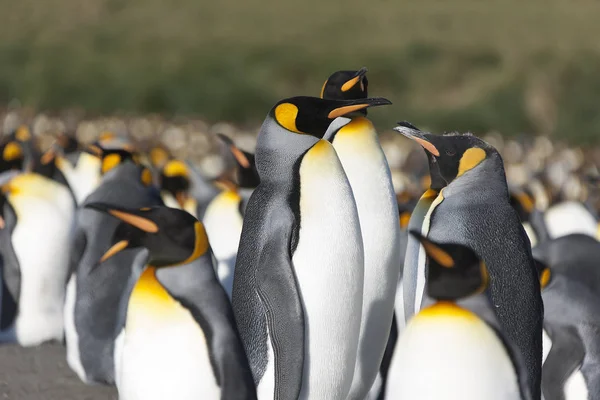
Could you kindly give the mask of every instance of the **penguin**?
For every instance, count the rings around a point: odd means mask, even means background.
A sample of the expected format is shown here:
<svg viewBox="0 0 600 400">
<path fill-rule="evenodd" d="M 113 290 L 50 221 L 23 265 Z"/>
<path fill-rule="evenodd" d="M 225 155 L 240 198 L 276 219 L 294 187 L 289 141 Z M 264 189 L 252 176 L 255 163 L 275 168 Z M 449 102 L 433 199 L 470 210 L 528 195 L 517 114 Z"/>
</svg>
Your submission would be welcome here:
<svg viewBox="0 0 600 400">
<path fill-rule="evenodd" d="M 366 117 L 367 109 L 362 109 L 345 116 L 351 120 L 331 135 L 330 139 L 349 180 L 358 210 L 364 250 L 364 280 L 362 314 L 357 357 L 353 381 L 348 399 L 363 400 L 373 385 L 382 361 L 391 326 L 397 284 L 400 274 L 400 227 L 398 221 L 398 208 L 389 165 L 379 142 L 376 130 L 370 120 Z M 331 75 L 324 85 L 322 92 L 325 99 L 362 99 L 367 98 L 366 67 L 356 71 L 339 71 Z"/>
<path fill-rule="evenodd" d="M 14 141 L 18 143 L 22 147 L 23 151 L 24 164 L 26 165 L 34 162 L 35 159 L 39 158 L 40 154 L 37 144 L 36 138 L 32 135 L 30 127 L 27 125 L 23 124 L 6 136 L 8 141 Z"/>
<path fill-rule="evenodd" d="M 463 245 L 437 242 L 425 238 L 416 231 L 411 231 L 412 237 L 422 245 L 428 260 L 426 287 L 428 301 L 421 310 L 411 317 L 399 338 L 392 361 L 387 391 L 387 398 L 431 400 L 444 399 L 455 400 L 525 400 L 531 399 L 524 365 L 518 351 L 513 346 L 498 322 L 487 292 L 489 279 L 486 265 L 472 249 Z"/>
<path fill-rule="evenodd" d="M 2 186 L 4 201 L 2 208 L 1 240 L 0 249 L 2 258 L 3 280 L 17 308 L 12 323 L 4 328 L 0 335 L 0 340 L 6 342 L 16 342 L 22 346 L 35 346 L 47 341 L 63 341 L 63 305 L 65 297 L 65 282 L 68 274 L 69 258 L 74 221 L 75 207 L 70 191 L 66 186 L 36 172 L 28 171 L 15 176 Z"/>
<path fill-rule="evenodd" d="M 260 398 L 291 399 L 345 399 L 350 391 L 356 358 L 362 306 L 364 259 L 362 240 L 356 205 L 349 182 L 332 145 L 323 138 L 330 124 L 337 118 L 364 108 L 389 104 L 389 100 L 378 98 L 342 101 L 307 97 L 294 97 L 279 101 L 269 112 L 258 134 L 256 152 L 256 165 L 260 180 L 247 205 L 235 268 L 232 298 L 233 309 Z"/>
<path fill-rule="evenodd" d="M 65 304 L 65 331 L 67 363 L 83 382 L 90 383 L 113 384 L 115 380 L 114 354 L 121 341 L 118 337 L 122 330 L 126 305 L 127 289 L 131 287 L 136 277 L 134 273 L 140 250 L 132 249 L 124 251 L 104 262 L 92 275 L 91 270 L 98 263 L 109 243 L 118 223 L 110 217 L 85 208 L 86 204 L 94 202 L 105 202 L 133 208 L 149 207 L 163 204 L 157 189 L 152 186 L 152 175 L 149 169 L 136 163 L 134 155 L 124 150 L 103 150 L 101 170 L 103 175 L 101 183 L 84 201 L 77 214 Z"/>
<path fill-rule="evenodd" d="M 237 331 L 229 300 L 216 278 L 209 242 L 203 225 L 187 212 L 166 207 L 156 207 L 137 209 L 122 208 L 103 203 L 89 203 L 84 207 L 107 214 L 120 221 L 110 241 L 111 246 L 101 258 L 104 262 L 127 248 L 146 248 L 146 264 L 131 292 L 127 304 L 122 353 L 118 361 L 120 374 L 117 383 L 120 400 L 145 400 L 173 398 L 184 400 L 201 399 L 256 399 L 256 391 L 245 353 Z"/>
<path fill-rule="evenodd" d="M 195 198 L 190 195 L 190 174 L 188 166 L 185 162 L 175 159 L 171 159 L 165 163 L 162 167 L 160 175 L 161 196 L 166 206 L 173 208 L 183 209 L 195 217 L 197 216 L 198 208 L 198 204 Z"/>
<path fill-rule="evenodd" d="M 3 140 L 0 146 L 1 157 L 0 160 L 0 173 L 8 171 L 22 171 L 24 168 L 24 154 L 22 146 L 17 141 L 11 140 Z"/>
<path fill-rule="evenodd" d="M 583 203 L 576 201 L 564 201 L 549 207 L 544 214 L 544 221 L 551 239 L 576 233 L 585 234 L 595 238 L 598 233 L 598 220 Z"/>
<path fill-rule="evenodd" d="M 242 228 L 244 212 L 248 201 L 254 189 L 260 183 L 254 160 L 254 155 L 237 148 L 231 139 L 223 135 L 218 135 L 221 141 L 226 145 L 235 161 L 236 165 L 232 174 L 234 177 L 222 176 L 215 180 L 215 184 L 222 187 L 221 191 L 209 204 L 203 218 L 203 222 L 208 233 L 213 251 L 217 260 L 217 269 L 218 277 L 229 297 L 231 297 L 236 259 Z"/>
<path fill-rule="evenodd" d="M 429 161 L 431 180 L 431 187 L 421 197 L 409 221 L 409 230 L 417 230 L 432 241 L 451 242 L 468 246 L 482 257 L 489 269 L 491 279 L 490 290 L 492 302 L 501 325 L 508 338 L 517 346 L 527 366 L 529 387 L 535 400 L 540 398 L 543 308 L 539 286 L 529 241 L 517 215 L 510 203 L 502 158 L 494 148 L 482 140 L 470 134 L 455 134 L 435 135 L 421 131 L 408 123 L 401 123 L 395 130 L 420 144 L 424 149 Z M 408 242 L 403 277 L 404 311 L 407 320 L 421 309 L 424 298 L 426 259 L 418 241 L 411 237 Z"/>
<path fill-rule="evenodd" d="M 50 157 L 54 156 L 56 167 L 60 170 L 69 186 L 73 192 L 75 199 L 78 205 L 82 204 L 86 197 L 96 189 L 100 183 L 101 179 L 101 163 L 102 149 L 96 145 L 86 146 L 80 145 L 73 136 L 69 136 L 65 139 L 60 136 L 57 139 L 57 146 L 45 153 L 46 157 L 43 161 L 47 161 Z"/>
<path fill-rule="evenodd" d="M 572 234 L 542 242 L 532 250 L 534 257 L 538 262 L 538 270 L 544 305 L 544 351 L 542 375 L 542 391 L 545 400 L 565 399 L 567 400 L 596 399 L 600 393 L 600 372 L 598 368 L 600 361 L 600 329 L 600 313 L 598 307 L 600 295 L 600 272 L 597 267 L 597 261 L 600 256 L 600 242 L 586 234 Z"/>
<path fill-rule="evenodd" d="M 198 205 L 196 215 L 199 220 L 203 221 L 206 210 L 211 201 L 218 195 L 220 191 L 213 181 L 205 176 L 195 167 L 193 163 L 186 159 L 185 163 L 187 166 L 190 173 L 189 177 L 191 185 L 190 188 L 190 193 L 194 199 L 195 198 Z"/>
</svg>

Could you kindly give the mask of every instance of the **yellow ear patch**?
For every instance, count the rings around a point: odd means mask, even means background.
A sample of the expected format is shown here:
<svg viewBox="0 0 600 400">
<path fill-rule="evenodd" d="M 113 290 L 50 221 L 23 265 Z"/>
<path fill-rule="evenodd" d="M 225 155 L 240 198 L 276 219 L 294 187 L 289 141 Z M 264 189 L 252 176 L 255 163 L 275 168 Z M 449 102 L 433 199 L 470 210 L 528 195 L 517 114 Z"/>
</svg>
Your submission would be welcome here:
<svg viewBox="0 0 600 400">
<path fill-rule="evenodd" d="M 351 89 L 355 86 L 355 85 L 361 78 L 361 76 L 357 76 L 349 80 L 342 85 L 341 90 L 343 92 L 345 92 Z"/>
<path fill-rule="evenodd" d="M 23 142 L 31 139 L 31 134 L 28 127 L 26 126 L 22 126 L 17 129 L 17 130 L 15 134 L 16 139 Z"/>
<path fill-rule="evenodd" d="M 369 104 L 358 104 L 356 105 L 352 105 L 339 107 L 333 110 L 328 114 L 328 118 L 330 119 L 334 119 L 336 118 L 350 113 L 356 111 L 369 107 Z"/>
<path fill-rule="evenodd" d="M 209 247 L 208 238 L 203 224 L 197 221 L 194 226 L 195 232 L 195 247 L 193 253 L 184 261 L 180 264 L 186 264 L 193 261 L 201 256 L 205 254 Z"/>
<path fill-rule="evenodd" d="M 101 257 L 100 262 L 104 262 L 105 261 L 116 254 L 124 249 L 128 246 L 129 242 L 125 240 L 122 240 L 113 245 L 105 254 Z"/>
<path fill-rule="evenodd" d="M 403 230 L 404 228 L 405 230 L 408 225 L 410 220 L 411 214 L 410 212 L 404 212 L 399 216 L 400 226 Z"/>
<path fill-rule="evenodd" d="M 110 154 L 103 158 L 102 163 L 102 169 L 101 167 L 102 174 L 105 174 L 120 164 L 121 160 L 121 156 L 118 154 Z"/>
<path fill-rule="evenodd" d="M 282 103 L 276 107 L 275 112 L 275 117 L 277 121 L 281 126 L 290 131 L 298 133 L 302 133 L 297 129 L 296 124 L 296 118 L 299 112 L 298 107 L 290 103 Z"/>
<path fill-rule="evenodd" d="M 168 160 L 169 156 L 166 150 L 162 148 L 158 147 L 154 147 L 150 152 L 149 156 L 151 164 L 155 167 L 159 167 L 165 164 Z"/>
<path fill-rule="evenodd" d="M 327 84 L 328 80 L 326 80 L 323 85 L 320 93 L 320 98 L 323 98 L 324 96 L 324 91 Z"/>
<path fill-rule="evenodd" d="M 451 268 L 455 266 L 455 262 L 450 255 L 439 247 L 428 241 L 423 241 L 422 244 L 425 249 L 427 255 L 434 260 L 439 264 L 447 268 Z"/>
<path fill-rule="evenodd" d="M 165 166 L 163 170 L 163 174 L 168 177 L 172 177 L 179 176 L 188 177 L 189 173 L 188 169 L 185 163 L 181 161 L 177 160 L 173 160 L 168 162 Z"/>
<path fill-rule="evenodd" d="M 149 186 L 151 185 L 153 181 L 153 177 L 151 172 L 148 168 L 144 168 L 141 174 L 141 181 L 145 186 Z"/>
<path fill-rule="evenodd" d="M 131 225 L 135 227 L 148 233 L 155 233 L 159 231 L 157 224 L 150 220 L 139 216 L 116 210 L 109 210 L 108 213 Z"/>
<path fill-rule="evenodd" d="M 458 177 L 477 166 L 480 163 L 487 157 L 484 149 L 478 148 L 473 147 L 466 150 L 462 156 L 460 160 L 458 172 L 457 177 Z"/>
<path fill-rule="evenodd" d="M 547 268 L 543 270 L 540 276 L 540 285 L 542 289 L 546 287 L 548 284 L 550 280 L 551 276 L 551 272 L 549 268 Z"/>
<path fill-rule="evenodd" d="M 13 142 L 9 142 L 5 147 L 3 151 L 3 159 L 6 161 L 10 161 L 24 157 L 23 156 L 22 147 L 17 143 Z"/>
</svg>

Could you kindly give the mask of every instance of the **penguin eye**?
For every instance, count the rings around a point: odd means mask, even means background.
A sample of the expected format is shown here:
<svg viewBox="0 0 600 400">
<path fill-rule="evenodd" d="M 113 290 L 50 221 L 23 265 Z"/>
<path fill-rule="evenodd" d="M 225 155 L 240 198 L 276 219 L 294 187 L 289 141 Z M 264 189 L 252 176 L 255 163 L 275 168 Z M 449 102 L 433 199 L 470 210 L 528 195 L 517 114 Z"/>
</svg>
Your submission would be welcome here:
<svg viewBox="0 0 600 400">
<path fill-rule="evenodd" d="M 451 156 L 457 155 L 456 154 L 456 152 L 452 150 L 448 149 L 445 151 L 446 155 Z"/>
</svg>

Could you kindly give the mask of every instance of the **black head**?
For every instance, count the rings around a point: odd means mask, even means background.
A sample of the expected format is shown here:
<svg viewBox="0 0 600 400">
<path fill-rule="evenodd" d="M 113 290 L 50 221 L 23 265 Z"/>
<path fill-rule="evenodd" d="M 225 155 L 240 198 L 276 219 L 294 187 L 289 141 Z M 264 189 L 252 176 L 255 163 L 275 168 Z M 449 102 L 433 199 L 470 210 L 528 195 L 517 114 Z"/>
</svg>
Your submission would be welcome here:
<svg viewBox="0 0 600 400">
<path fill-rule="evenodd" d="M 256 188 L 260 182 L 260 179 L 256 167 L 254 154 L 239 149 L 232 140 L 228 136 L 221 134 L 217 134 L 217 137 L 224 143 L 235 160 L 236 164 L 235 179 L 238 187 L 247 188 Z"/>
<path fill-rule="evenodd" d="M 57 135 L 56 140 L 57 145 L 59 146 L 63 154 L 70 154 L 75 152 L 80 149 L 80 145 L 74 134 L 64 133 L 60 133 L 62 134 Z"/>
<path fill-rule="evenodd" d="M 188 263 L 200 257 L 209 251 L 208 239 L 203 224 L 186 211 L 160 206 L 137 209 L 129 209 L 118 207 L 103 203 L 92 203 L 84 206 L 108 214 L 120 220 L 119 224 L 111 240 L 111 246 L 101 258 L 100 264 L 124 249 L 144 247 L 149 251 L 149 257 L 148 264 L 157 267 L 164 267 Z"/>
<path fill-rule="evenodd" d="M 118 148 L 113 148 L 107 149 L 103 148 L 98 145 L 93 145 L 95 147 L 89 147 L 101 150 L 98 153 L 101 159 L 101 174 L 103 175 L 117 167 L 119 165 L 129 160 L 137 165 L 139 162 L 139 158 L 137 154 L 130 149 Z M 151 175 L 149 179 L 152 179 Z"/>
<path fill-rule="evenodd" d="M 0 172 L 12 170 L 22 170 L 24 165 L 24 152 L 21 144 L 14 140 L 4 141 L 0 146 L 1 157 L 0 162 Z"/>
<path fill-rule="evenodd" d="M 371 107 L 391 104 L 390 101 L 384 98 L 370 98 L 351 100 L 331 100 L 305 96 L 299 96 L 282 100 L 275 105 L 271 110 L 269 115 L 281 126 L 289 131 L 301 134 L 308 134 L 322 139 L 328 127 L 335 118 L 343 116 Z"/>
<path fill-rule="evenodd" d="M 363 99 L 368 97 L 368 81 L 366 75 L 368 68 L 364 67 L 357 71 L 338 71 L 332 74 L 325 82 L 322 88 L 320 97 L 325 99 L 340 100 L 344 100 Z M 367 110 L 361 110 L 365 115 Z"/>
<path fill-rule="evenodd" d="M 428 259 L 427 280 L 427 294 L 434 299 L 440 301 L 454 301 L 477 294 L 482 293 L 487 287 L 489 278 L 485 264 L 470 248 L 457 244 L 436 243 L 424 237 L 415 230 L 409 233 L 419 240 L 424 248 Z"/>
<path fill-rule="evenodd" d="M 188 192 L 190 188 L 190 181 L 189 170 L 186 164 L 179 160 L 173 159 L 165 163 L 161 171 L 161 189 L 165 190 L 172 194 L 177 200 L 181 207 L 183 207 L 188 197 Z"/>
<path fill-rule="evenodd" d="M 494 149 L 482 140 L 470 134 L 453 134 L 436 135 L 426 132 L 422 132 L 417 128 L 406 122 L 398 122 L 399 126 L 395 127 L 394 130 L 415 141 L 422 146 L 428 156 L 431 179 L 431 189 L 439 190 L 451 183 L 452 181 L 478 166 L 482 162 L 491 155 Z"/>
</svg>

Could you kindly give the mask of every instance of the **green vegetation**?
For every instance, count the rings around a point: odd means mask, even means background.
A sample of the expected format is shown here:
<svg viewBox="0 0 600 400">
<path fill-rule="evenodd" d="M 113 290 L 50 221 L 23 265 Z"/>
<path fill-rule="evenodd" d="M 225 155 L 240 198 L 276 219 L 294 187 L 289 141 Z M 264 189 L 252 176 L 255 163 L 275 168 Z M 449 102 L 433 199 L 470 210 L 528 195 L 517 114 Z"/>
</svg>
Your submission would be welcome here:
<svg viewBox="0 0 600 400">
<path fill-rule="evenodd" d="M 202 116 L 211 121 L 227 120 L 256 126 L 276 99 L 292 95 L 318 93 L 325 78 L 335 70 L 369 66 L 370 94 L 389 97 L 395 105 L 375 111 L 371 115 L 381 127 L 389 127 L 402 118 L 435 131 L 459 129 L 481 133 L 493 129 L 509 135 L 525 132 L 549 133 L 566 140 L 584 143 L 598 142 L 600 127 L 600 41 L 600 2 L 547 0 L 433 1 L 349 0 L 343 1 L 209 0 L 0 0 L 0 105 L 17 98 L 24 104 L 52 110 L 78 106 L 92 113 L 133 112 L 155 112 Z"/>
</svg>

